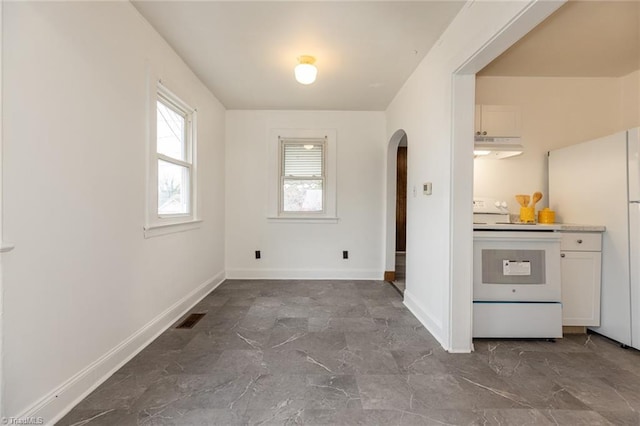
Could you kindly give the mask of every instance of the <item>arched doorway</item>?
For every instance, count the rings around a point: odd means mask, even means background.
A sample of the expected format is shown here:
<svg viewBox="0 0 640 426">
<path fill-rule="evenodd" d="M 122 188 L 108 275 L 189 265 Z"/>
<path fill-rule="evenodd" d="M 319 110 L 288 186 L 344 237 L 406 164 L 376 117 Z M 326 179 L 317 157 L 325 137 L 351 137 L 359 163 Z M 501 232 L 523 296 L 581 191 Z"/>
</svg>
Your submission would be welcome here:
<svg viewBox="0 0 640 426">
<path fill-rule="evenodd" d="M 407 215 L 407 189 L 408 139 L 404 130 L 400 129 L 394 133 L 389 142 L 387 157 L 387 198 L 385 272 L 385 280 L 393 283 L 403 293 L 405 286 L 405 274 Z"/>
</svg>

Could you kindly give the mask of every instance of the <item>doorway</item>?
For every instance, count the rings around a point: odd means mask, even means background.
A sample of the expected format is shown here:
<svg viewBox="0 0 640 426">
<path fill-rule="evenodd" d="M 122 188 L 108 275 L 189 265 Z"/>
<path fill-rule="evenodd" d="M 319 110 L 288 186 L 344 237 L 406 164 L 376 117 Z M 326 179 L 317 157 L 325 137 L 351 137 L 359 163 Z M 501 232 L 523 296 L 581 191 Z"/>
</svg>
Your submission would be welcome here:
<svg viewBox="0 0 640 426">
<path fill-rule="evenodd" d="M 398 147 L 396 159 L 396 213 L 395 226 L 396 230 L 395 247 L 395 276 L 393 282 L 396 287 L 404 294 L 405 286 L 406 260 L 406 230 L 407 198 L 407 139 L 405 134 L 401 140 Z"/>
<path fill-rule="evenodd" d="M 452 134 L 451 169 L 455 178 L 451 180 L 450 193 L 450 237 L 451 245 L 448 305 L 450 310 L 445 318 L 448 335 L 447 350 L 451 353 L 467 353 L 473 350 L 472 338 L 473 294 L 473 223 L 471 203 L 473 196 L 473 136 L 475 109 L 475 74 L 483 68 L 559 7 L 563 2 L 529 2 L 523 9 L 485 44 L 465 59 L 452 73 Z"/>
<path fill-rule="evenodd" d="M 399 129 L 391 137 L 388 144 L 387 157 L 387 169 L 386 224 L 385 261 L 384 280 L 390 282 L 403 294 L 406 286 L 406 266 L 407 242 L 407 204 L 408 137 L 404 130 Z"/>
</svg>

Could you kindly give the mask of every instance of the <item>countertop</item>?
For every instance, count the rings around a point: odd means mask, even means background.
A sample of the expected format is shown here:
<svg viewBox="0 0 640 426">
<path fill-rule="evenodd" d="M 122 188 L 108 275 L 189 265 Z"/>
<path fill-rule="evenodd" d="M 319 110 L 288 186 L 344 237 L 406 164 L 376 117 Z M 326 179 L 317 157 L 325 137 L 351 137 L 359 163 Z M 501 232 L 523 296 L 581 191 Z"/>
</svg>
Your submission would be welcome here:
<svg viewBox="0 0 640 426">
<path fill-rule="evenodd" d="M 606 226 L 596 225 L 573 224 L 560 224 L 561 227 L 560 231 L 563 232 L 606 232 Z"/>
<path fill-rule="evenodd" d="M 562 224 L 558 223 L 550 224 L 540 224 L 536 223 L 532 224 L 518 223 L 499 223 L 495 224 L 475 223 L 473 224 L 474 230 L 483 231 L 481 230 L 516 231 L 531 231 L 564 232 L 603 232 L 606 230 L 605 226 L 577 224 Z"/>
</svg>

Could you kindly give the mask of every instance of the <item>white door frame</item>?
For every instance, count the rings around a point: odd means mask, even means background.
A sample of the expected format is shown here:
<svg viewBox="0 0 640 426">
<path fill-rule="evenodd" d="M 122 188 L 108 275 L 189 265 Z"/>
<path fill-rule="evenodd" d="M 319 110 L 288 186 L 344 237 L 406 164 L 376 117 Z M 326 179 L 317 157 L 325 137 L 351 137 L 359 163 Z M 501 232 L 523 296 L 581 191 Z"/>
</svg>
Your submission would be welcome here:
<svg viewBox="0 0 640 426">
<path fill-rule="evenodd" d="M 3 277 L 2 260 L 0 256 L 0 419 L 4 419 L 4 389 L 5 385 L 4 378 L 4 323 L 3 319 L 4 315 L 4 296 Z M 3 104 L 2 87 L 3 82 L 2 77 L 2 60 L 3 46 L 2 42 L 3 24 L 3 16 L 2 11 L 4 2 L 0 0 L 0 251 L 4 244 L 2 238 L 2 178 L 3 170 L 2 166 L 3 162 L 2 153 L 3 134 L 2 119 L 3 110 L 2 109 Z"/>
<path fill-rule="evenodd" d="M 397 176 L 397 153 L 399 144 L 403 137 L 407 137 L 406 132 L 402 129 L 398 129 L 392 135 L 387 144 L 387 174 L 386 183 L 387 187 L 386 194 L 387 199 L 386 206 L 386 228 L 385 251 L 384 255 L 385 263 L 385 271 L 395 271 L 395 256 L 396 252 L 395 248 L 396 236 L 396 195 L 397 190 L 396 186 Z"/>
<path fill-rule="evenodd" d="M 452 73 L 452 133 L 451 176 L 456 177 L 450 182 L 451 194 L 450 262 L 449 303 L 449 351 L 465 353 L 473 350 L 472 337 L 473 297 L 472 291 L 473 245 L 472 205 L 473 195 L 473 141 L 475 98 L 475 74 L 564 4 L 566 0 L 558 0 L 550 1 L 536 0 L 530 2 L 515 18 L 504 27 L 497 30 L 491 40 L 475 52 Z"/>
<path fill-rule="evenodd" d="M 3 157 L 2 153 L 3 143 L 3 108 L 3 103 L 2 84 L 3 80 L 2 71 L 2 56 L 3 10 L 4 0 L 0 0 L 0 254 L 11 251 L 14 247 L 13 245 L 5 242 L 3 238 L 3 199 L 2 195 L 3 171 Z M 4 307 L 3 266 L 2 257 L 0 257 L 0 419 L 4 418 L 5 411 L 4 398 L 5 394 L 4 367 Z"/>
</svg>

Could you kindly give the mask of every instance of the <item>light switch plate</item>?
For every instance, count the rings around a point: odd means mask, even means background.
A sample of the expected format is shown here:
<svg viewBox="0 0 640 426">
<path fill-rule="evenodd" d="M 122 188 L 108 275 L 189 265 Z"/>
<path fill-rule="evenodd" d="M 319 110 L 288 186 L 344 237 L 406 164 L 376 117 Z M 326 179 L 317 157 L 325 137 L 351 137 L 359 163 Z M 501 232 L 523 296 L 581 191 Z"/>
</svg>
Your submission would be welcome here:
<svg viewBox="0 0 640 426">
<path fill-rule="evenodd" d="M 428 182 L 423 184 L 423 194 L 426 195 L 431 195 L 432 193 L 432 183 L 430 182 Z"/>
</svg>

